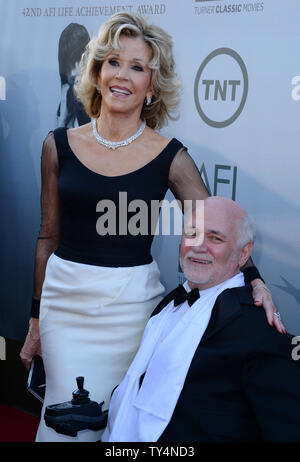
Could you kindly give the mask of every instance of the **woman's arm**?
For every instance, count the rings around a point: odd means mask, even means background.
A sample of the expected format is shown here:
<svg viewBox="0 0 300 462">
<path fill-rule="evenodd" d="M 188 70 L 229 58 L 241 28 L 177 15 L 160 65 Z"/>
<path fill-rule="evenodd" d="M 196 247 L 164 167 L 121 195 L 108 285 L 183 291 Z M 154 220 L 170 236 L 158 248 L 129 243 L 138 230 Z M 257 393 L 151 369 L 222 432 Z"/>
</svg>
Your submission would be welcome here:
<svg viewBox="0 0 300 462">
<path fill-rule="evenodd" d="M 169 174 L 169 187 L 173 193 L 176 199 L 180 201 L 182 208 L 184 212 L 188 211 L 187 205 L 190 204 L 190 208 L 196 204 L 196 200 L 202 200 L 206 198 L 210 195 L 205 186 L 198 169 L 195 163 L 186 150 L 182 148 L 176 154 L 171 164 Z M 261 306 L 264 308 L 268 322 L 271 326 L 275 326 L 278 331 L 282 333 L 287 333 L 279 317 L 276 316 L 277 310 L 273 302 L 271 293 L 260 276 L 258 271 L 254 265 L 251 257 L 246 263 L 242 269 L 247 283 L 251 284 L 253 291 L 253 298 L 256 306 Z M 246 268 L 251 268 L 254 270 L 247 273 Z M 183 201 L 191 201 L 186 203 Z"/>
<path fill-rule="evenodd" d="M 45 140 L 43 145 L 41 163 L 41 177 L 42 181 L 41 196 L 41 225 L 39 235 L 37 242 L 35 258 L 33 301 L 32 305 L 35 309 L 32 310 L 29 324 L 29 330 L 20 354 L 21 359 L 27 370 L 30 366 L 33 356 L 37 354 L 41 355 L 39 332 L 38 308 L 42 290 L 47 262 L 50 256 L 58 247 L 60 231 L 60 212 L 58 190 L 58 185 L 59 169 L 57 153 L 53 133 L 50 133 Z"/>
<path fill-rule="evenodd" d="M 199 171 L 194 161 L 185 149 L 181 148 L 175 156 L 171 164 L 169 172 L 169 187 L 173 193 L 176 199 L 180 201 L 183 210 L 184 205 L 188 206 L 188 203 L 184 204 L 184 201 L 192 201 L 191 206 L 196 205 L 196 200 L 202 200 L 206 198 L 210 195 L 202 179 Z"/>
</svg>

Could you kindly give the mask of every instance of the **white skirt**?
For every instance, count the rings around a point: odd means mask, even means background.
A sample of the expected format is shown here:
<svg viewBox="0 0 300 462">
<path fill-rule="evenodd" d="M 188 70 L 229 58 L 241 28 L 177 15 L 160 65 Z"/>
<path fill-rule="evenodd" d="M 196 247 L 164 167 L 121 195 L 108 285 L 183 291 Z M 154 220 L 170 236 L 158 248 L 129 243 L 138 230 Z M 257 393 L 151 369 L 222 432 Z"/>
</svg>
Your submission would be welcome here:
<svg viewBox="0 0 300 462">
<path fill-rule="evenodd" d="M 46 373 L 46 393 L 36 440 L 37 442 L 48 441 L 52 442 L 99 441 L 103 431 L 81 430 L 76 438 L 60 434 L 45 425 L 44 416 L 45 406 L 71 400 L 73 391 L 77 388 L 76 376 L 84 376 L 84 388 L 90 392 L 90 399 L 99 402 L 104 401 L 103 409 L 108 409 L 111 392 L 122 380 L 138 348 L 146 324 L 152 312 L 161 299 L 164 288 L 160 282 L 160 275 L 156 262 L 141 266 L 112 268 L 89 265 L 64 260 L 52 254 L 48 260 L 42 293 L 40 315 L 40 333 L 43 359 Z"/>
</svg>

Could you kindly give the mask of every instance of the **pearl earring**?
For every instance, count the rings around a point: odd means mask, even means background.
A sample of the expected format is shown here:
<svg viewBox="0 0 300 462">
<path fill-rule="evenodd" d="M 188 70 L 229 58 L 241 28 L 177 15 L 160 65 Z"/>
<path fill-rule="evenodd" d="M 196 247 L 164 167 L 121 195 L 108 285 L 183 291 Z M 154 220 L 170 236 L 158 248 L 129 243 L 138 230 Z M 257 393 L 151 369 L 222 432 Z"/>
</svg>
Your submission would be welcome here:
<svg viewBox="0 0 300 462">
<path fill-rule="evenodd" d="M 146 105 L 149 106 L 152 100 L 152 98 L 151 97 L 147 97 L 146 100 Z"/>
</svg>

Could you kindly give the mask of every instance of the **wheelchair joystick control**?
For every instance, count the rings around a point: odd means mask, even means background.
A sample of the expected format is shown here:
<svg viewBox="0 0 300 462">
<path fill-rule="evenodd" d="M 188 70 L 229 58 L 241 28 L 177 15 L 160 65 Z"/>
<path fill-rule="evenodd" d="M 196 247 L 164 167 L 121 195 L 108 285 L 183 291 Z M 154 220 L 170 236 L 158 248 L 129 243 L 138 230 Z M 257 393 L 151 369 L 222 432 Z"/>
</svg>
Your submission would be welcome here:
<svg viewBox="0 0 300 462">
<path fill-rule="evenodd" d="M 73 395 L 72 404 L 85 404 L 90 402 L 89 396 L 89 392 L 83 388 L 84 381 L 84 377 L 81 376 L 76 378 L 78 389 L 73 392 L 72 395 Z"/>
<path fill-rule="evenodd" d="M 78 389 L 72 393 L 73 399 L 69 401 L 57 404 L 47 406 L 44 415 L 46 425 L 54 429 L 56 432 L 73 437 L 77 436 L 78 431 L 87 429 L 96 431 L 105 428 L 107 421 L 107 415 L 108 411 L 102 411 L 102 407 L 104 401 L 99 404 L 95 401 L 91 401 L 89 397 L 89 392 L 83 388 L 84 382 L 84 376 L 80 376 L 76 378 Z"/>
</svg>

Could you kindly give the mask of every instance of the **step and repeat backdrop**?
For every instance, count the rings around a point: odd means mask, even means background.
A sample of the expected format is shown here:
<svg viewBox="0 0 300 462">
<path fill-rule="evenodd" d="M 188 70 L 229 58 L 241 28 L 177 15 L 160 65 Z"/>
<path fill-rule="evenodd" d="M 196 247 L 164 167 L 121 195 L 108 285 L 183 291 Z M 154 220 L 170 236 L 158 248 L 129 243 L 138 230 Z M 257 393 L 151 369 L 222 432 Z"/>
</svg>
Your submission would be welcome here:
<svg viewBox="0 0 300 462">
<path fill-rule="evenodd" d="M 98 31 L 99 26 L 117 11 L 131 11 L 145 15 L 149 21 L 162 27 L 173 37 L 177 71 L 183 85 L 182 96 L 178 120 L 172 121 L 161 132 L 166 136 L 180 139 L 194 159 L 211 194 L 227 196 L 241 203 L 253 217 L 257 225 L 257 240 L 255 244 L 254 260 L 271 290 L 286 327 L 295 335 L 300 335 L 300 196 L 299 192 L 300 152 L 299 140 L 300 104 L 300 67 L 299 56 L 300 34 L 300 0 L 165 0 L 161 1 L 129 0 L 11 0 L 0 4 L 0 64 L 1 234 L 1 296 L 0 335 L 22 341 L 27 330 L 33 282 L 34 251 L 40 224 L 40 160 L 42 143 L 48 132 L 58 126 L 73 127 L 88 122 L 87 117 L 72 95 L 73 76 L 76 65 L 90 37 Z M 160 266 L 163 285 L 169 290 L 182 280 L 178 259 L 180 236 L 155 236 L 152 253 Z M 168 191 L 166 199 L 173 200 L 172 194 Z"/>
</svg>

